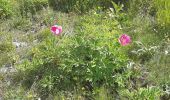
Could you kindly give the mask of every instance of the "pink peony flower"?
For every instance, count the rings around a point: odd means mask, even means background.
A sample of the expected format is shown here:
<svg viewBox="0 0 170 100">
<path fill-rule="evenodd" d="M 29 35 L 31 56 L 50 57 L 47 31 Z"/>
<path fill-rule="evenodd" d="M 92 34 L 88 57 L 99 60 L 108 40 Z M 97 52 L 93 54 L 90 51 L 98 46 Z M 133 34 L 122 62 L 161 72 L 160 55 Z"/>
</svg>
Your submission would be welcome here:
<svg viewBox="0 0 170 100">
<path fill-rule="evenodd" d="M 56 35 L 60 35 L 62 31 L 62 27 L 57 25 L 53 25 L 51 28 L 51 32 Z"/>
<path fill-rule="evenodd" d="M 126 46 L 127 45 L 131 42 L 131 37 L 125 34 L 122 34 L 119 38 L 119 42 L 122 46 Z"/>
</svg>

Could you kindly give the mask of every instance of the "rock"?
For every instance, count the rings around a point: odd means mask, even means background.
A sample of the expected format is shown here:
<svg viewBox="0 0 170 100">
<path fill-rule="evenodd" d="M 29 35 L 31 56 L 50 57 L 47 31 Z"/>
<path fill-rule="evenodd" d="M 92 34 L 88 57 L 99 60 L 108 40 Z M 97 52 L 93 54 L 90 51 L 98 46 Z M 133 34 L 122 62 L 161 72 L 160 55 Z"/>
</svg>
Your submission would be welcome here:
<svg viewBox="0 0 170 100">
<path fill-rule="evenodd" d="M 17 48 L 22 47 L 26 47 L 27 45 L 27 43 L 25 42 L 13 42 L 13 45 L 17 46 L 15 47 Z"/>
<path fill-rule="evenodd" d="M 4 66 L 0 68 L 0 73 L 13 73 L 18 71 L 15 69 L 16 68 L 11 65 L 10 66 L 8 65 L 4 65 Z"/>
<path fill-rule="evenodd" d="M 0 73 L 7 73 L 8 69 L 7 67 L 4 67 L 0 68 Z"/>
</svg>

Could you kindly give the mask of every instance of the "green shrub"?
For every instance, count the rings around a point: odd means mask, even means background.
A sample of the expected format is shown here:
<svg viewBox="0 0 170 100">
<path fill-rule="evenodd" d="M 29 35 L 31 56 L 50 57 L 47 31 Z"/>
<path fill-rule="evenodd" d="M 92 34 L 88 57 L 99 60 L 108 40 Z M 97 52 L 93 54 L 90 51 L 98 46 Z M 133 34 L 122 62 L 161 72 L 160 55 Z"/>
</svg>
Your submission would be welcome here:
<svg viewBox="0 0 170 100">
<path fill-rule="evenodd" d="M 113 19 L 105 19 L 105 15 L 101 15 L 90 13 L 90 14 L 81 18 L 80 23 L 77 23 L 75 32 L 77 33 L 72 36 L 66 37 L 60 36 L 62 37 L 56 37 L 50 34 L 50 30 L 46 31 L 46 37 L 38 47 L 33 48 L 30 54 L 29 60 L 27 60 L 19 67 L 18 67 L 21 72 L 19 74 L 23 80 L 23 84 L 26 88 L 30 88 L 35 81 L 37 85 L 38 92 L 46 96 L 50 93 L 54 93 L 54 91 L 65 90 L 72 90 L 78 86 L 83 87 L 88 91 L 92 91 L 94 87 L 105 85 L 114 88 L 115 92 L 119 87 L 125 87 L 125 82 L 129 75 L 128 69 L 126 68 L 127 58 L 122 49 L 123 49 L 118 42 L 118 38 L 121 31 L 118 30 L 118 22 Z"/>
</svg>

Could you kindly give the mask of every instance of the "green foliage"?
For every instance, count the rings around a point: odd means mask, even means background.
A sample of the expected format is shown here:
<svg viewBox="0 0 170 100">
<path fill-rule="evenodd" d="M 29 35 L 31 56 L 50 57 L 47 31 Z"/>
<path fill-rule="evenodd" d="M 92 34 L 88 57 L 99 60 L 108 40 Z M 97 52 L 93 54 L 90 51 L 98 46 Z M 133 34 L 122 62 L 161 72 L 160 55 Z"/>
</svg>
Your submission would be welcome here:
<svg viewBox="0 0 170 100">
<path fill-rule="evenodd" d="M 153 56 L 156 48 L 164 38 L 165 37 L 164 35 L 168 34 L 169 30 L 165 28 L 159 27 L 158 23 L 157 25 L 157 21 L 156 12 L 157 12 L 156 7 L 154 4 L 154 0 L 149 0 L 151 1 L 145 0 L 130 0 L 129 4 L 128 15 L 125 17 L 122 18 L 127 19 L 122 22 L 122 26 L 123 30 L 124 31 L 130 34 L 131 34 L 133 41 L 137 41 L 132 43 L 134 44 L 129 48 L 128 53 L 130 58 L 131 58 L 135 61 L 140 61 L 143 63 L 149 61 Z"/>
<path fill-rule="evenodd" d="M 134 40 L 140 41 L 138 46 L 137 47 L 136 43 L 132 46 L 130 51 L 132 51 L 135 56 L 133 56 L 132 53 L 128 53 L 134 61 L 141 61 L 141 64 L 147 67 L 147 70 L 149 70 L 149 80 L 153 82 L 159 87 L 167 85 L 169 85 L 169 74 L 170 76 L 168 65 L 169 67 L 169 40 L 170 36 L 169 32 L 169 4 L 170 4 L 168 0 L 131 0 L 130 2 L 130 6 L 128 15 L 129 17 L 126 23 L 127 27 L 123 30 L 125 30 L 131 34 L 132 34 L 133 41 Z M 164 91 L 168 91 L 170 90 L 168 89 L 163 88 Z M 131 18 L 134 21 L 130 21 Z M 169 92 L 166 94 L 168 95 L 170 93 Z"/>
<path fill-rule="evenodd" d="M 17 17 L 13 17 L 10 23 L 12 24 L 10 24 L 11 28 L 12 28 L 24 31 L 26 31 L 30 29 L 32 24 L 30 20 L 31 19 L 28 19 L 20 17 L 15 18 Z"/>
<path fill-rule="evenodd" d="M 151 61 L 147 63 L 148 68 L 149 66 L 150 74 L 150 80 L 151 80 L 158 84 L 158 85 L 167 84 L 169 85 L 170 83 L 170 76 L 169 78 L 170 74 L 170 67 L 169 69 L 170 63 L 169 64 L 170 58 L 169 53 L 170 49 L 170 45 L 168 41 L 163 41 L 165 42 L 162 42 L 156 50 L 156 52 L 153 57 Z"/>
<path fill-rule="evenodd" d="M 73 11 L 83 12 L 87 11 L 93 7 L 95 5 L 96 5 L 98 0 L 92 0 L 94 1 L 90 0 L 49 0 L 50 7 L 51 5 L 53 8 L 54 9 L 60 10 L 68 12 Z"/>
<path fill-rule="evenodd" d="M 4 99 L 39 99 L 39 98 L 52 100 L 59 99 L 94 99 L 101 100 L 114 99 L 146 100 L 144 99 L 157 100 L 161 95 L 162 91 L 158 87 L 163 86 L 164 92 L 168 93 L 169 77 L 170 73 L 169 66 L 169 24 L 169 1 L 163 0 L 93 0 L 10 0 L 0 0 L 0 18 L 6 18 L 13 16 L 12 18 L 1 23 L 1 31 L 5 31 L 0 33 L 0 66 L 13 63 L 18 69 L 12 82 L 22 84 L 18 87 L 13 87 L 5 92 Z M 128 34 L 132 37 L 132 45 L 121 47 L 118 41 L 119 35 L 124 32 Z M 53 36 L 50 31 L 51 30 L 44 28 L 56 24 L 56 22 L 63 27 L 63 34 L 60 36 Z M 21 41 L 26 41 L 29 45 L 21 49 L 17 47 L 18 56 L 15 56 L 12 40 L 16 40 Z M 49 6 L 60 11 L 69 12 L 69 14 L 55 12 L 50 9 L 43 9 Z M 127 1 L 130 3 L 127 13 L 123 5 L 119 4 L 119 2 L 126 4 Z M 75 14 L 70 12 L 77 12 L 86 15 L 78 16 L 76 14 L 76 24 L 74 23 L 75 18 Z M 8 31 L 12 33 L 17 33 L 13 37 L 9 34 L 6 34 Z M 161 43 L 159 42 L 166 38 L 167 39 L 165 43 Z M 133 66 L 132 62 L 141 64 Z M 6 79 L 0 76 L 0 81 Z M 128 64 L 129 58 L 133 61 Z M 15 60 L 20 60 L 17 64 Z M 152 87 L 153 85 L 157 87 Z"/>
<path fill-rule="evenodd" d="M 157 11 L 156 15 L 157 17 L 158 24 L 160 24 L 160 26 L 166 27 L 167 25 L 167 28 L 170 24 L 170 9 L 169 11 L 170 7 L 170 1 L 168 0 L 154 0 L 154 4 Z"/>
<path fill-rule="evenodd" d="M 130 56 L 131 54 L 131 58 L 135 61 L 141 61 L 143 63 L 148 62 L 151 58 L 152 60 L 152 58 L 156 52 L 156 49 L 158 49 L 158 46 L 147 46 L 142 43 L 138 41 L 134 41 L 134 43 L 130 50 L 131 50 L 129 53 Z"/>
<path fill-rule="evenodd" d="M 0 18 L 4 18 L 9 17 L 13 14 L 13 8 L 11 3 L 13 3 L 11 1 L 7 0 L 0 0 Z"/>
<path fill-rule="evenodd" d="M 19 86 L 11 87 L 10 86 L 4 91 L 6 91 L 4 95 L 3 93 L 3 99 L 9 100 L 13 99 L 11 100 L 30 100 L 39 99 L 37 95 L 34 91 L 30 91 L 26 92 L 23 87 L 22 88 L 19 84 Z"/>
<path fill-rule="evenodd" d="M 170 16 L 169 18 L 170 14 L 170 10 L 169 12 L 170 6 L 170 2 L 167 0 L 148 0 L 150 1 L 146 0 L 130 0 L 129 3 L 128 13 L 129 15 L 129 19 L 133 19 L 137 17 L 140 17 L 144 19 L 148 17 L 151 22 L 152 20 L 152 26 L 148 28 L 153 28 L 152 30 L 154 29 L 158 35 L 162 35 L 159 37 L 162 37 L 164 35 L 168 35 L 165 33 L 169 33 L 169 28 L 168 30 L 170 23 L 169 25 L 170 21 Z"/>
<path fill-rule="evenodd" d="M 150 13 L 155 13 L 154 12 L 154 9 L 153 12 L 150 11 L 152 11 L 153 1 L 154 0 L 129 0 L 128 5 L 129 5 L 128 9 L 129 11 L 129 15 L 133 16 L 131 17 L 136 16 L 144 16 Z"/>
<path fill-rule="evenodd" d="M 161 95 L 162 95 L 161 90 L 159 88 L 155 87 L 150 87 L 146 88 L 139 88 L 139 89 L 132 92 L 126 90 L 124 91 L 125 90 L 121 91 L 122 98 L 123 97 L 125 97 L 120 99 L 124 99 L 128 99 L 127 98 L 131 100 L 159 100 Z"/>
<path fill-rule="evenodd" d="M 49 5 L 54 9 L 55 9 L 66 12 L 71 12 L 73 11 L 77 13 L 84 13 L 90 11 L 92 9 L 98 8 L 99 6 L 99 8 L 108 9 L 109 7 L 113 7 L 112 2 L 114 1 L 118 4 L 119 3 L 123 3 L 127 1 L 124 0 L 49 0 Z"/>
<path fill-rule="evenodd" d="M 30 88 L 33 83 L 35 82 L 38 84 L 39 92 L 45 95 L 48 95 L 48 93 L 52 93 L 56 90 L 73 90 L 74 87 L 78 86 L 86 88 L 88 90 L 93 90 L 94 87 L 104 85 L 115 88 L 115 92 L 119 87 L 125 87 L 125 81 L 129 76 L 128 70 L 126 67 L 127 58 L 121 49 L 122 49 L 118 41 L 119 33 L 122 32 L 117 29 L 118 25 L 117 21 L 113 19 L 104 19 L 105 16 L 96 14 L 90 13 L 91 16 L 85 16 L 81 18 L 80 23 L 77 23 L 76 28 L 76 34 L 72 36 L 68 37 L 56 37 L 50 34 L 50 30 L 46 31 L 46 34 L 48 34 L 40 46 L 33 48 L 31 54 L 30 53 L 31 61 L 27 60 L 19 67 L 20 73 L 23 77 L 24 82 L 23 84 L 27 87 L 25 88 Z"/>
<path fill-rule="evenodd" d="M 109 90 L 104 87 L 99 87 L 101 88 L 98 88 L 94 91 L 99 93 L 96 93 L 95 98 L 95 100 L 110 100 L 114 98 L 115 99 L 115 97 L 113 96 L 114 95 L 110 93 Z"/>
<path fill-rule="evenodd" d="M 20 11 L 22 16 L 25 17 L 23 16 L 28 16 L 28 14 L 31 14 L 32 15 L 36 13 L 37 11 L 42 10 L 42 9 L 47 7 L 48 5 L 48 0 L 20 0 L 16 1 L 19 3 L 19 9 Z"/>
<path fill-rule="evenodd" d="M 10 63 L 11 63 L 12 59 L 12 57 L 11 57 L 13 54 L 14 47 L 12 43 L 12 39 L 10 35 L 7 33 L 0 33 L 0 57 L 1 55 L 0 60 L 0 67 L 5 64 Z"/>
</svg>

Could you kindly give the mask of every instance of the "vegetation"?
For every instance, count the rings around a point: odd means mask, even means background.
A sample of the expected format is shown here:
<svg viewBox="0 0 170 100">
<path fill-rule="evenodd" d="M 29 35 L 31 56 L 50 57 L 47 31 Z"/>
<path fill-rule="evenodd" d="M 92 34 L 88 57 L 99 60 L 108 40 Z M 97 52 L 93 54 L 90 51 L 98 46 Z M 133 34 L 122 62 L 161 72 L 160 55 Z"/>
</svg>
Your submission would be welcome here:
<svg viewBox="0 0 170 100">
<path fill-rule="evenodd" d="M 0 99 L 11 100 L 32 100 L 36 99 L 49 100 L 63 100 L 67 99 L 80 100 L 92 99 L 99 100 L 110 100 L 115 99 L 126 100 L 166 100 L 170 99 L 170 80 L 170 31 L 170 11 L 170 2 L 167 0 L 109 0 L 9 0 L 0 0 L 0 82 Z M 131 38 L 131 43 L 125 46 L 121 45 L 119 42 L 119 37 L 123 34 L 128 34 Z M 59 35 L 55 35 L 50 31 L 50 27 L 56 24 L 62 26 L 63 32 Z"/>
<path fill-rule="evenodd" d="M 8 17 L 12 15 L 12 8 L 13 10 L 11 2 L 6 0 L 0 0 L 0 18 Z"/>
</svg>

